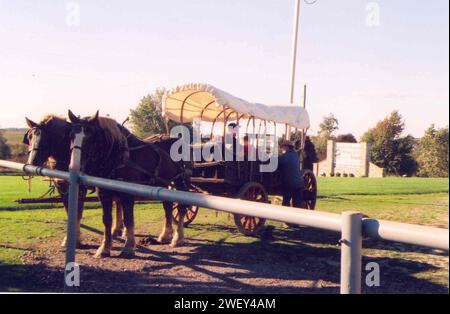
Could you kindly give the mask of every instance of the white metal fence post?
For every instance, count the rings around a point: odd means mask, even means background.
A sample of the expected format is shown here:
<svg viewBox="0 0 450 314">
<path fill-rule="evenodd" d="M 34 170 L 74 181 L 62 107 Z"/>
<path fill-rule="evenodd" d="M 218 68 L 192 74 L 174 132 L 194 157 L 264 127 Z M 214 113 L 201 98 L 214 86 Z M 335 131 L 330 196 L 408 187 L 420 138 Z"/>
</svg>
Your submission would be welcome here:
<svg viewBox="0 0 450 314">
<path fill-rule="evenodd" d="M 83 139 L 83 134 L 79 135 L 77 133 L 72 150 L 71 160 L 69 168 L 68 216 L 66 245 L 65 264 L 64 287 L 64 292 L 74 288 L 68 280 L 68 275 L 71 270 L 67 265 L 74 265 L 75 261 L 77 234 L 76 228 L 78 212 L 79 190 L 79 177 L 81 154 L 81 147 Z"/>
<path fill-rule="evenodd" d="M 360 294 L 361 292 L 362 253 L 362 214 L 357 212 L 344 212 L 342 215 L 342 228 L 341 249 L 341 285 L 340 290 L 341 294 Z"/>
</svg>

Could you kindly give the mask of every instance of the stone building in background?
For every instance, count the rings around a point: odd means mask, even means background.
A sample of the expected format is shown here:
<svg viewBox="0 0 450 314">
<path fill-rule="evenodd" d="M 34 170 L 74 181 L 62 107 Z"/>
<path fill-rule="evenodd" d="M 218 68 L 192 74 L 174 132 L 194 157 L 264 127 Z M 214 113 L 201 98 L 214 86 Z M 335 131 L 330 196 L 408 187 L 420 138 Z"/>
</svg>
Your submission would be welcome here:
<svg viewBox="0 0 450 314">
<path fill-rule="evenodd" d="M 339 143 L 332 140 L 329 140 L 327 144 L 327 159 L 315 164 L 314 165 L 314 172 L 316 176 L 337 176 L 372 177 L 384 177 L 384 169 L 377 166 L 370 161 L 370 145 L 367 143 Z"/>
</svg>

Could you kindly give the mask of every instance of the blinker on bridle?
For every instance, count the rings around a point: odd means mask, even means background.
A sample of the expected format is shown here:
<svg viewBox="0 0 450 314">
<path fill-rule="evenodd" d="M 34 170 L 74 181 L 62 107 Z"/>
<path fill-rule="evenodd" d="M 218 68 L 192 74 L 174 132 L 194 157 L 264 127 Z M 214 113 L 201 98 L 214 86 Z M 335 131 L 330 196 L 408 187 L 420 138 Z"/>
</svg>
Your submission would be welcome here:
<svg viewBox="0 0 450 314">
<path fill-rule="evenodd" d="M 82 132 L 82 128 L 81 124 L 74 124 L 72 127 L 72 132 L 74 135 L 75 136 L 80 133 Z M 70 142 L 72 143 L 71 144 L 70 149 L 71 152 L 76 149 L 82 151 L 82 147 L 78 145 L 75 145 L 74 140 Z"/>
<path fill-rule="evenodd" d="M 38 126 L 30 129 L 26 134 L 24 139 L 24 143 L 25 143 L 29 146 L 30 143 L 29 144 L 28 136 L 31 132 L 36 131 L 42 132 L 41 128 Z M 32 152 L 38 151 L 39 149 L 40 148 L 36 148 L 35 145 L 32 145 L 30 149 L 30 146 L 28 149 L 28 155 Z M 39 135 L 41 134 L 36 134 Z"/>
</svg>

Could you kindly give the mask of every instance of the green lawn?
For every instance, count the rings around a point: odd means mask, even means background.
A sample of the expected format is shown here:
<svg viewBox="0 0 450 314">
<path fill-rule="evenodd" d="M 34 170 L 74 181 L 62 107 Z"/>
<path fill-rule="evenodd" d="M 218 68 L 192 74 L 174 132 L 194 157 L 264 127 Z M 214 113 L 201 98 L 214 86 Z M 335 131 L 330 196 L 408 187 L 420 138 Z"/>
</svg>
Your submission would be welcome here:
<svg viewBox="0 0 450 314">
<path fill-rule="evenodd" d="M 319 195 L 317 210 L 332 212 L 341 212 L 345 210 L 357 210 L 375 218 L 429 225 L 448 228 L 449 200 L 449 179 L 403 178 L 387 178 L 381 179 L 359 178 L 318 178 Z M 66 215 L 62 208 L 48 208 L 50 205 L 20 205 L 14 202 L 18 198 L 38 197 L 47 191 L 48 182 L 43 182 L 41 178 L 34 178 L 29 193 L 27 182 L 20 177 L 5 176 L 0 178 L 0 279 L 2 275 L 1 265 L 12 264 L 16 265 L 21 263 L 21 257 L 37 242 L 51 238 L 62 238 L 65 232 Z M 192 227 L 186 229 L 186 237 L 214 241 L 224 241 L 228 243 L 250 243 L 259 239 L 245 237 L 234 231 L 232 217 L 225 213 L 218 214 L 214 211 L 202 209 Z M 137 205 L 136 215 L 137 232 L 151 232 L 155 237 L 160 230 L 163 213 L 159 204 Z M 428 254 L 392 252 L 377 248 L 368 248 L 363 251 L 366 256 L 383 256 L 405 258 L 422 262 L 428 261 Z M 448 280 L 448 259 L 441 268 L 419 272 L 415 276 L 437 284 L 447 286 Z M 83 224 L 101 230 L 101 210 L 97 209 L 85 210 Z M 307 245 L 320 247 L 330 245 L 313 242 Z M 281 230 L 281 223 L 270 222 L 276 229 Z M 97 204 L 90 204 L 90 208 L 95 208 Z M 280 244 L 285 239 L 279 239 Z M 290 245 L 291 241 L 284 241 Z"/>
<path fill-rule="evenodd" d="M 396 177 L 380 178 L 326 178 L 320 177 L 318 180 L 319 196 L 363 195 L 387 195 L 412 194 L 448 193 L 449 189 L 449 182 L 448 178 L 400 178 Z"/>
</svg>

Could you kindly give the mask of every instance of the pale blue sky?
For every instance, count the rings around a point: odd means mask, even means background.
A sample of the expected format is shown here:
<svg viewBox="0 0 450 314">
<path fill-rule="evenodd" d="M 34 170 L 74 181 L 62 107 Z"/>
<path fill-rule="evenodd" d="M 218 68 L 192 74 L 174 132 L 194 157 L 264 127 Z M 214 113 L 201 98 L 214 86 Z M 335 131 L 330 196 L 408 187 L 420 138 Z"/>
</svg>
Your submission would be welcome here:
<svg viewBox="0 0 450 314">
<path fill-rule="evenodd" d="M 0 127 L 24 127 L 23 115 L 38 120 L 47 113 L 65 114 L 68 108 L 79 114 L 90 114 L 98 109 L 120 120 L 124 119 L 131 108 L 135 107 L 141 97 L 160 86 L 168 87 L 191 82 L 207 82 L 246 100 L 276 105 L 288 103 L 292 25 L 294 0 L 148 0 L 144 1 L 80 0 L 80 27 L 68 27 L 66 6 L 70 1 L 0 0 Z M 318 0 L 314 5 L 302 4 L 296 102 L 300 102 L 302 82 L 308 82 L 308 107 L 312 123 L 312 132 L 316 131 L 322 116 L 332 112 L 340 119 L 341 132 L 352 132 L 358 136 L 393 110 L 398 108 L 406 120 L 408 132 L 418 137 L 433 121 L 440 126 L 448 125 L 449 103 L 449 0 L 380 0 L 380 27 L 366 26 L 366 5 L 371 1 L 359 0 Z"/>
</svg>

